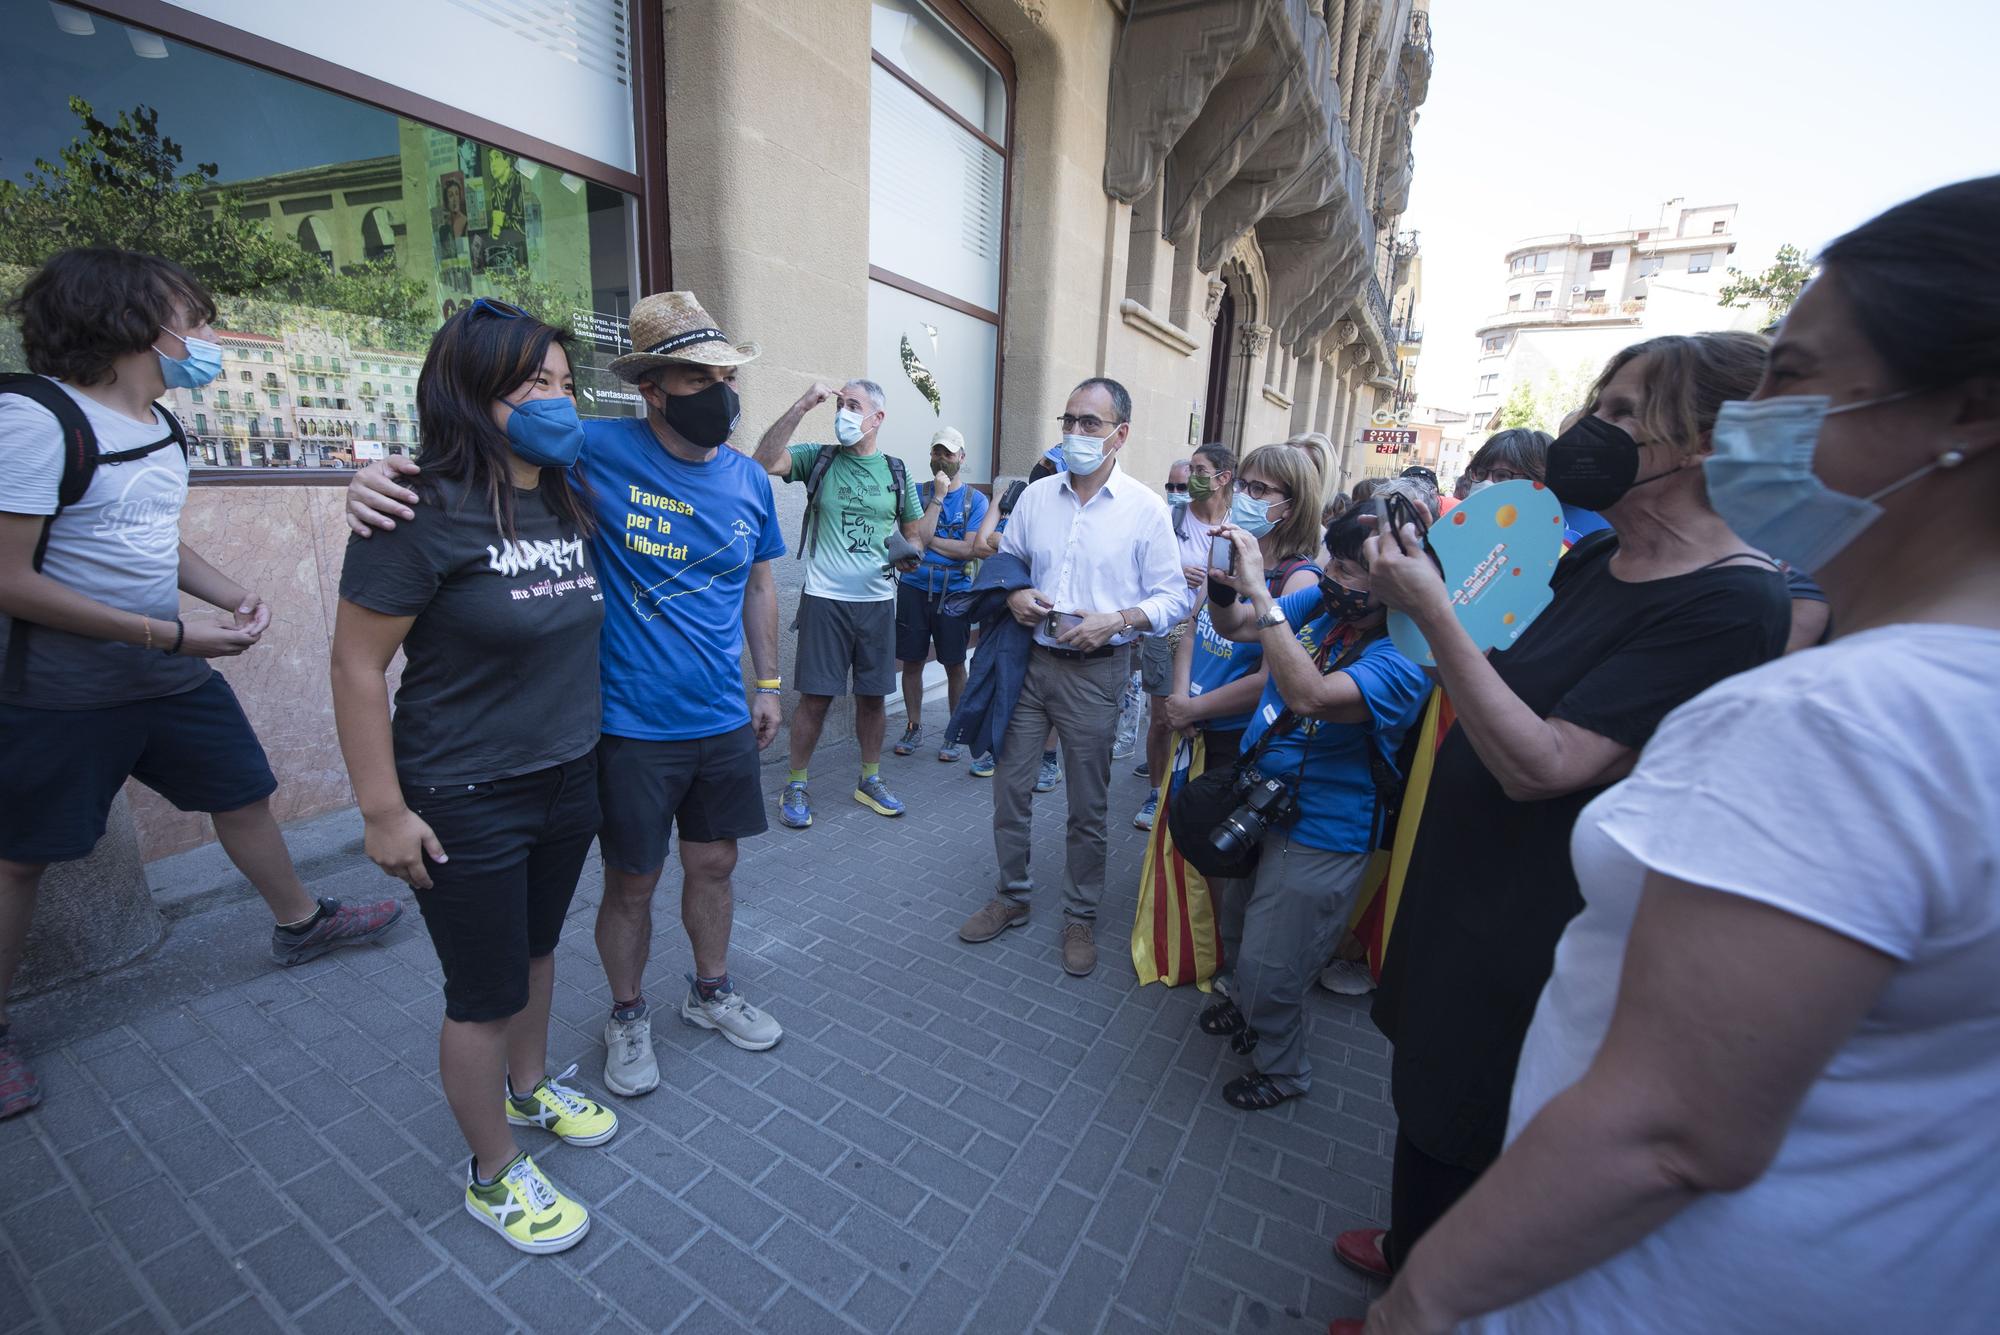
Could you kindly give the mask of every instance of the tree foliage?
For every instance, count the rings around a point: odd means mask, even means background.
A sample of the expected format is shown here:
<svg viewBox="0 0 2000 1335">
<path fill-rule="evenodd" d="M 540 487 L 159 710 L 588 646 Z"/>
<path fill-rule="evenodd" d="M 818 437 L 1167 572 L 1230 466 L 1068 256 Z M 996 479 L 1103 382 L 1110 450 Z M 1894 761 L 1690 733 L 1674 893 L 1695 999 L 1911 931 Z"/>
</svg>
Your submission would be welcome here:
<svg viewBox="0 0 2000 1335">
<path fill-rule="evenodd" d="M 1564 417 L 1587 403 L 1596 372 L 1588 363 L 1579 362 L 1566 372 L 1549 369 L 1538 382 L 1522 379 L 1512 385 L 1500 409 L 1500 429 L 1527 428 L 1557 433 Z"/>
<path fill-rule="evenodd" d="M 1760 274 L 1751 277 L 1732 267 L 1727 269 L 1728 279 L 1718 290 L 1719 304 L 1726 308 L 1747 309 L 1761 305 L 1772 321 L 1782 320 L 1816 271 L 1804 252 L 1789 243 L 1778 247 L 1773 264 Z"/>
<path fill-rule="evenodd" d="M 183 265 L 219 296 L 251 296 L 406 324 L 423 323 L 430 315 L 427 285 L 400 272 L 388 257 L 336 272 L 291 239 L 277 235 L 264 221 L 243 217 L 241 196 L 220 184 L 215 163 L 184 164 L 184 148 L 160 132 L 157 110 L 142 104 L 106 123 L 82 97 L 68 101 L 83 131 L 52 161 L 38 158 L 21 182 L 0 181 L 0 262 L 34 268 L 63 248 L 106 245 L 162 255 Z"/>
</svg>

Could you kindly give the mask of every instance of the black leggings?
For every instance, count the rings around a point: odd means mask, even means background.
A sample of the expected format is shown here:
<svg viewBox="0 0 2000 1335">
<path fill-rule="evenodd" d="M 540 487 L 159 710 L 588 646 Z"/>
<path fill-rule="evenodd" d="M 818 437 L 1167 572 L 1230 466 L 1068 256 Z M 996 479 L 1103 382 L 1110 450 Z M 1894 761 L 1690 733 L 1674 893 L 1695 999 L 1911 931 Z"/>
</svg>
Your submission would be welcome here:
<svg viewBox="0 0 2000 1335">
<path fill-rule="evenodd" d="M 1382 1243 L 1382 1252 L 1392 1271 L 1399 1268 L 1419 1239 L 1471 1188 L 1481 1174 L 1428 1156 L 1399 1131 L 1393 1153 L 1390 1228 Z"/>
</svg>

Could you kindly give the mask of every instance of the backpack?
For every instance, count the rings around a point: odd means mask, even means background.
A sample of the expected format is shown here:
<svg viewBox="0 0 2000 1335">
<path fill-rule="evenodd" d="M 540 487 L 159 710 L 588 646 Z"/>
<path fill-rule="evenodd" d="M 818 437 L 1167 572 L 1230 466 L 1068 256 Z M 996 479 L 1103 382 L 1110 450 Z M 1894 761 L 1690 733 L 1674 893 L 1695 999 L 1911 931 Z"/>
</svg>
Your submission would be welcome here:
<svg viewBox="0 0 2000 1335">
<path fill-rule="evenodd" d="M 38 572 L 42 569 L 52 526 L 62 510 L 83 498 L 100 464 L 119 464 L 145 457 L 171 444 L 178 445 L 186 461 L 191 450 L 181 422 L 164 405 L 154 404 L 168 426 L 169 436 L 153 444 L 108 454 L 98 453 L 96 436 L 86 415 L 70 395 L 52 380 L 36 374 L 0 373 L 0 394 L 18 394 L 42 406 L 55 416 L 62 434 L 63 463 L 55 512 L 45 517 L 32 560 L 32 568 Z M 0 672 L 0 689 L 11 694 L 21 690 L 25 669 L 27 639 L 31 623 L 12 619 L 4 667 Z"/>
<path fill-rule="evenodd" d="M 798 554 L 800 559 L 807 559 L 816 545 L 816 500 L 819 489 L 837 453 L 837 446 L 821 445 L 805 478 L 807 500 L 801 530 Z M 891 475 L 892 519 L 899 517 L 903 498 L 908 488 L 907 468 L 898 456 L 884 453 Z"/>
</svg>

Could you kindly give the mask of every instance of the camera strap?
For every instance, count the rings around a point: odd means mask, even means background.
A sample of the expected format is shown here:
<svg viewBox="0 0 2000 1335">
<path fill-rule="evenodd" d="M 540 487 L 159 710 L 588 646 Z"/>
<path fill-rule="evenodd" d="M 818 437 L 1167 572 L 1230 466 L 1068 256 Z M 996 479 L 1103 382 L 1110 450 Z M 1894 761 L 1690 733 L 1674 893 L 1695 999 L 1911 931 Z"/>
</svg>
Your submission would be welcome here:
<svg viewBox="0 0 2000 1335">
<path fill-rule="evenodd" d="M 1328 656 L 1337 639 L 1331 637 L 1321 646 L 1315 660 L 1323 677 L 1345 669 L 1358 659 L 1369 646 L 1387 633 L 1385 624 L 1351 641 L 1334 661 L 1328 663 Z M 1296 729 L 1307 720 L 1287 707 L 1279 714 L 1253 747 L 1238 759 L 1237 768 L 1239 773 L 1251 768 L 1273 743 Z M 1324 610 L 1323 600 L 1320 607 Z"/>
</svg>

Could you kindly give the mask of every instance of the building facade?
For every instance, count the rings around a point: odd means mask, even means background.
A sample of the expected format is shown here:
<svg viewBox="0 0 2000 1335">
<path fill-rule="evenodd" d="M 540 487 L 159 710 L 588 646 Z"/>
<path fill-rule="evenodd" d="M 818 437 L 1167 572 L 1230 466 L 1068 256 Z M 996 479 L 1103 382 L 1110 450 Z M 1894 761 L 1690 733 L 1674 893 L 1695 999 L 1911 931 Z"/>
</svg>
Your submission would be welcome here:
<svg viewBox="0 0 2000 1335">
<path fill-rule="evenodd" d="M 1735 242 L 1736 204 L 1689 206 L 1679 199 L 1667 201 L 1653 226 L 1589 234 L 1561 234 L 1524 238 L 1509 249 L 1498 309 L 1476 332 L 1481 347 L 1469 404 L 1474 421 L 1492 422 L 1512 396 L 1539 395 L 1546 411 L 1558 400 L 1571 406 L 1602 365 L 1617 350 L 1654 335 L 1691 333 L 1747 325 L 1748 314 L 1719 307 L 1719 292 Z"/>
<path fill-rule="evenodd" d="M 888 389 L 884 445 L 918 464 L 940 424 L 965 434 L 968 475 L 982 485 L 1023 473 L 1053 440 L 1067 390 L 1091 374 L 1118 377 L 1135 397 L 1127 469 L 1148 482 L 1205 439 L 1247 448 L 1317 429 L 1339 442 L 1339 487 L 1378 467 L 1360 432 L 1406 411 L 1404 361 L 1416 351 L 1414 245 L 1398 231 L 1414 168 L 1413 131 L 1433 67 L 1429 0 L 349 0 L 336 24 L 311 7 L 238 0 L 0 0 L 0 164 L 55 160 L 90 137 L 70 98 L 185 150 L 175 175 L 131 191 L 235 226 L 245 260 L 203 271 L 222 294 L 226 378 L 172 403 L 200 438 L 201 476 L 184 521 L 187 539 L 227 569 L 248 568 L 281 617 L 258 651 L 226 665 L 279 770 L 281 819 L 351 802 L 333 734 L 324 667 L 344 537 L 338 485 L 355 461 L 421 444 L 413 385 L 435 324 L 480 296 L 523 304 L 575 335 L 580 403 L 587 416 L 632 413 L 637 399 L 602 367 L 629 346 L 624 319 L 640 292 L 691 288 L 729 333 L 766 349 L 742 377 L 745 447 L 813 381 L 868 376 Z M 200 842 L 207 828 L 137 791 L 133 803 L 149 856 Z M 319 261 L 324 282 L 259 285 L 259 248 L 282 242 Z M 36 263 L 32 239 L 0 237 L 0 287 Z M 114 212 L 107 235 L 141 246 L 168 232 Z M 83 191 L 59 172 L 31 187 L 60 206 Z M 795 600 L 802 572 L 781 562 L 781 602 Z M 779 489 L 788 533 L 803 501 L 796 487 Z M 802 436 L 829 437 L 831 422 L 809 417 Z M 13 369 L 11 334 L 0 329 L 0 365 Z"/>
</svg>

